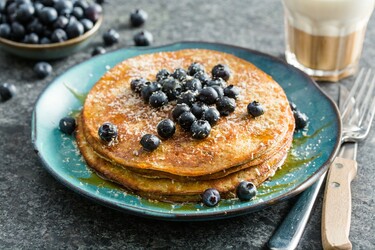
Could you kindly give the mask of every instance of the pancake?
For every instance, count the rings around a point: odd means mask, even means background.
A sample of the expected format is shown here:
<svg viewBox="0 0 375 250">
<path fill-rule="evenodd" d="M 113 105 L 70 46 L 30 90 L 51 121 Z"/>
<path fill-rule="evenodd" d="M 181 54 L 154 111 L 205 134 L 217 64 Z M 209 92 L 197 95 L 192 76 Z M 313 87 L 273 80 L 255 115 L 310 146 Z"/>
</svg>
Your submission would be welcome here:
<svg viewBox="0 0 375 250">
<path fill-rule="evenodd" d="M 90 147 L 102 159 L 126 170 L 133 169 L 132 173 L 142 173 L 146 175 L 154 174 L 156 179 L 169 176 L 192 177 L 197 179 L 215 175 L 219 178 L 229 169 L 237 171 L 243 167 L 256 166 L 273 156 L 279 151 L 278 145 L 291 141 L 294 128 L 294 120 L 285 94 L 281 87 L 269 76 L 250 63 L 232 55 L 216 51 L 196 49 L 191 49 L 172 52 L 163 52 L 138 56 L 124 61 L 108 71 L 94 86 L 87 96 L 82 112 L 82 124 L 79 135 L 84 137 Z M 142 135 L 149 133 L 156 134 L 156 125 L 163 119 L 167 118 L 175 104 L 173 102 L 159 109 L 155 109 L 144 103 L 140 97 L 132 92 L 130 88 L 131 80 L 137 78 L 155 79 L 155 74 L 164 67 L 170 71 L 179 67 L 186 68 L 193 62 L 198 62 L 204 65 L 208 71 L 215 65 L 219 63 L 227 64 L 231 69 L 232 75 L 228 82 L 240 88 L 241 92 L 239 97 L 236 101 L 237 109 L 227 117 L 222 117 L 212 129 L 209 137 L 203 140 L 192 139 L 189 134 L 177 127 L 175 135 L 170 140 L 163 140 L 158 149 L 150 153 L 142 150 L 139 143 Z M 109 145 L 101 140 L 98 135 L 98 127 L 105 122 L 110 122 L 116 125 L 119 133 L 117 142 Z M 254 118 L 248 115 L 246 109 L 248 103 L 255 100 L 260 102 L 265 110 L 264 115 Z"/>
<path fill-rule="evenodd" d="M 228 175 L 222 178 L 212 180 L 190 181 L 182 181 L 166 178 L 150 178 L 140 175 L 120 166 L 117 166 L 99 156 L 90 146 L 86 140 L 82 129 L 78 129 L 76 135 L 78 146 L 87 163 L 90 166 L 101 175 L 127 188 L 144 197 L 160 200 L 169 201 L 199 201 L 204 190 L 210 188 L 214 188 L 218 190 L 223 198 L 230 198 L 235 197 L 235 190 L 239 182 L 243 180 L 251 181 L 258 186 L 270 176 L 272 176 L 275 172 L 283 163 L 291 143 L 289 140 L 288 145 L 266 161 L 256 166 L 248 167 L 244 169 Z M 78 118 L 78 127 L 82 128 L 82 121 Z"/>
</svg>

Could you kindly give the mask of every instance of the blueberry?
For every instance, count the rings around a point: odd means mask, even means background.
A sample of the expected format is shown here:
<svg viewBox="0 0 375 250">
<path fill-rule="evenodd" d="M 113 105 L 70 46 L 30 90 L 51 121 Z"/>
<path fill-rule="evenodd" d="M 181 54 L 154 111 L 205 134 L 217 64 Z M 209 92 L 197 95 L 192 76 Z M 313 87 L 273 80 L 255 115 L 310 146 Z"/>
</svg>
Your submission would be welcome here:
<svg viewBox="0 0 375 250">
<path fill-rule="evenodd" d="M 73 17 L 71 14 L 72 10 L 70 9 L 64 9 L 60 11 L 57 13 L 61 16 L 68 17 L 66 18 Z"/>
<path fill-rule="evenodd" d="M 75 6 L 77 7 L 74 7 L 71 14 L 77 18 L 78 19 L 82 19 L 84 16 L 84 11 L 81 7 Z M 90 21 L 92 22 L 91 19 Z"/>
<path fill-rule="evenodd" d="M 171 138 L 174 134 L 176 130 L 176 128 L 175 124 L 172 120 L 168 119 L 165 119 L 158 123 L 157 127 L 157 131 L 159 136 L 165 139 Z"/>
<path fill-rule="evenodd" d="M 92 29 L 94 25 L 92 21 L 88 19 L 81 19 L 79 22 L 83 25 L 84 29 L 84 32 L 86 32 Z"/>
<path fill-rule="evenodd" d="M 63 16 L 59 16 L 55 22 L 53 24 L 53 28 L 56 29 L 65 29 L 67 26 L 69 22 L 69 19 L 67 17 Z"/>
<path fill-rule="evenodd" d="M 117 138 L 118 133 L 117 126 L 109 122 L 106 122 L 100 126 L 98 132 L 99 137 L 104 141 L 109 142 Z"/>
<path fill-rule="evenodd" d="M 53 43 L 57 43 L 66 41 L 68 38 L 66 32 L 62 29 L 56 29 L 56 31 L 55 29 L 51 35 L 51 42 Z"/>
<path fill-rule="evenodd" d="M 196 94 L 195 94 L 191 91 L 187 91 L 182 93 L 181 94 L 181 95 L 177 97 L 177 103 L 180 104 L 184 103 L 190 106 L 194 103 L 196 102 Z"/>
<path fill-rule="evenodd" d="M 59 123 L 59 129 L 64 133 L 70 135 L 73 133 L 76 127 L 76 122 L 74 118 L 70 117 L 65 117 L 61 119 Z"/>
<path fill-rule="evenodd" d="M 230 98 L 237 99 L 238 96 L 240 92 L 240 89 L 237 87 L 233 85 L 230 85 L 225 88 L 224 89 L 224 95 Z"/>
<path fill-rule="evenodd" d="M 111 46 L 116 43 L 118 43 L 120 37 L 119 33 L 115 30 L 113 29 L 109 29 L 104 33 L 102 37 L 105 45 L 110 46 Z"/>
<path fill-rule="evenodd" d="M 183 69 L 181 68 L 177 68 L 177 70 L 176 68 L 172 74 L 172 77 L 180 81 L 181 81 L 185 80 L 187 76 L 187 72 Z"/>
<path fill-rule="evenodd" d="M 73 3 L 73 7 L 79 7 L 85 10 L 86 9 L 89 7 L 89 3 L 85 0 L 77 0 L 72 2 L 75 2 Z"/>
<path fill-rule="evenodd" d="M 35 11 L 34 6 L 30 3 L 23 3 L 17 8 L 16 13 L 16 20 L 23 23 L 27 22 L 32 19 Z"/>
<path fill-rule="evenodd" d="M 190 130 L 191 126 L 197 119 L 194 115 L 194 114 L 188 111 L 183 113 L 179 116 L 178 121 L 179 125 L 184 129 L 188 131 Z"/>
<path fill-rule="evenodd" d="M 202 196 L 202 200 L 205 205 L 209 207 L 213 207 L 217 205 L 220 201 L 221 197 L 220 198 L 220 194 L 217 189 L 212 188 L 208 188 L 210 189 L 205 190 Z"/>
<path fill-rule="evenodd" d="M 84 26 L 78 21 L 74 21 L 76 22 L 71 22 L 67 25 L 66 29 L 66 33 L 69 39 L 81 36 L 84 32 Z"/>
<path fill-rule="evenodd" d="M 104 47 L 98 46 L 96 47 L 95 47 L 91 54 L 92 56 L 101 55 L 99 54 L 104 54 L 106 53 L 106 49 Z"/>
<path fill-rule="evenodd" d="M 215 78 L 213 79 L 212 79 L 206 83 L 206 86 L 210 86 L 210 87 L 214 86 L 218 86 L 224 88 L 225 88 L 227 84 L 226 83 L 222 78 Z"/>
<path fill-rule="evenodd" d="M 98 20 L 102 13 L 102 7 L 98 4 L 93 4 L 86 8 L 85 9 L 85 17 L 89 19 L 90 20 L 95 23 Z"/>
<path fill-rule="evenodd" d="M 157 82 L 153 82 L 149 84 L 148 84 L 142 88 L 141 92 L 141 96 L 146 103 L 149 102 L 149 99 L 152 94 L 157 91 L 161 90 L 161 85 Z"/>
<path fill-rule="evenodd" d="M 293 115 L 295 120 L 295 129 L 298 130 L 302 129 L 306 127 L 308 122 L 308 117 L 303 113 L 299 111 L 293 111 Z"/>
<path fill-rule="evenodd" d="M 295 103 L 291 102 L 289 102 L 291 110 L 294 111 L 298 111 L 297 105 Z"/>
<path fill-rule="evenodd" d="M 51 24 L 55 21 L 56 21 L 58 17 L 58 13 L 57 12 L 54 8 L 50 7 L 45 7 L 40 11 L 39 16 L 40 21 L 44 23 L 45 24 Z"/>
<path fill-rule="evenodd" d="M 198 100 L 203 102 L 209 105 L 215 103 L 219 97 L 218 94 L 214 88 L 210 87 L 205 87 L 199 91 L 199 93 L 197 97 Z"/>
<path fill-rule="evenodd" d="M 193 76 L 198 72 L 203 72 L 204 74 L 205 70 L 205 69 L 203 65 L 199 63 L 195 62 L 193 63 L 189 66 L 187 71 L 188 75 Z"/>
<path fill-rule="evenodd" d="M 202 139 L 207 138 L 211 131 L 211 126 L 208 121 L 204 120 L 195 120 L 191 126 L 190 130 L 194 139 Z"/>
<path fill-rule="evenodd" d="M 173 78 L 166 78 L 168 79 L 164 79 L 161 83 L 163 92 L 167 94 L 169 101 L 176 100 L 179 95 L 181 94 L 182 88 L 181 84 L 176 80 Z"/>
<path fill-rule="evenodd" d="M 143 78 L 139 78 L 137 79 L 133 79 L 130 84 L 131 86 L 132 91 L 136 93 L 141 93 L 142 88 L 146 86 L 147 84 L 147 80 Z"/>
<path fill-rule="evenodd" d="M 29 33 L 31 34 L 27 34 L 24 39 L 23 41 L 24 43 L 33 44 L 38 44 L 39 42 L 39 37 L 38 35 L 34 33 Z"/>
<path fill-rule="evenodd" d="M 219 112 L 216 108 L 210 107 L 204 113 L 202 119 L 203 119 L 209 122 L 210 125 L 213 126 L 217 124 L 217 123 L 220 118 L 220 114 Z"/>
<path fill-rule="evenodd" d="M 157 136 L 150 134 L 145 134 L 142 138 L 140 142 L 140 143 L 145 151 L 149 151 L 150 152 L 155 150 L 160 144 L 160 140 Z"/>
<path fill-rule="evenodd" d="M 215 66 L 214 66 L 211 73 L 212 73 L 212 76 L 216 78 L 221 78 L 226 81 L 228 81 L 231 75 L 231 72 L 228 66 L 224 64 L 219 64 Z"/>
<path fill-rule="evenodd" d="M 9 24 L 5 23 L 1 24 L 0 25 L 0 37 L 5 38 L 6 38 L 6 39 L 10 37 L 11 31 L 11 26 L 10 28 Z"/>
<path fill-rule="evenodd" d="M 45 6 L 41 3 L 37 2 L 34 2 L 33 6 L 34 6 L 35 13 L 33 14 L 38 17 L 39 17 L 39 15 L 41 11 Z"/>
<path fill-rule="evenodd" d="M 224 95 L 224 91 L 222 87 L 215 85 L 213 85 L 212 88 L 214 88 L 218 95 L 218 99 L 222 98 Z"/>
<path fill-rule="evenodd" d="M 146 31 L 142 31 L 140 32 L 135 34 L 133 38 L 134 42 L 136 46 L 149 46 L 153 41 L 153 36 L 150 32 Z"/>
<path fill-rule="evenodd" d="M 202 85 L 203 86 L 204 86 L 212 79 L 209 76 L 209 75 L 202 71 L 198 71 L 198 72 L 194 74 L 194 78 L 199 79 Z"/>
<path fill-rule="evenodd" d="M 73 9 L 73 5 L 72 1 L 66 0 L 55 0 L 54 7 L 58 13 L 62 13 L 60 12 L 65 11 L 71 13 Z"/>
<path fill-rule="evenodd" d="M 25 35 L 25 29 L 23 25 L 17 22 L 13 22 L 11 25 L 12 32 L 11 33 L 14 39 L 19 41 L 23 39 Z"/>
<path fill-rule="evenodd" d="M 231 98 L 225 96 L 223 97 L 217 101 L 216 106 L 216 107 L 219 112 L 221 116 L 227 116 L 235 110 L 236 106 L 235 100 Z"/>
<path fill-rule="evenodd" d="M 163 80 L 168 78 L 170 76 L 170 72 L 166 69 L 163 69 L 159 71 L 156 75 L 156 80 L 159 82 Z"/>
<path fill-rule="evenodd" d="M 208 106 L 205 103 L 201 102 L 196 102 L 191 105 L 191 109 L 190 107 L 192 113 L 199 119 L 201 119 L 203 116 L 206 110 L 208 110 Z"/>
<path fill-rule="evenodd" d="M 182 113 L 186 112 L 190 112 L 190 107 L 186 104 L 182 103 L 184 104 L 177 104 L 173 110 L 172 111 L 172 116 L 174 120 L 178 120 L 178 119 Z"/>
<path fill-rule="evenodd" d="M 149 104 L 154 108 L 158 108 L 163 106 L 167 104 L 168 102 L 168 98 L 166 94 L 164 92 L 160 91 L 155 91 L 157 92 L 153 92 L 149 98 Z"/>
<path fill-rule="evenodd" d="M 130 15 L 130 21 L 132 26 L 134 27 L 138 27 L 144 24 L 148 17 L 148 13 L 141 9 L 135 9 Z"/>
<path fill-rule="evenodd" d="M 194 91 L 200 91 L 198 90 L 202 89 L 202 85 L 200 80 L 195 78 L 191 78 L 193 79 L 186 80 L 183 85 L 183 90 L 185 91 L 189 90 Z"/>
<path fill-rule="evenodd" d="M 247 107 L 247 109 L 248 113 L 254 117 L 257 117 L 264 114 L 264 110 L 262 105 L 258 102 L 256 101 L 252 101 L 254 102 L 249 103 Z"/>
<path fill-rule="evenodd" d="M 40 40 L 40 44 L 50 44 L 51 42 L 51 40 L 50 39 L 46 37 L 42 37 Z"/>
<path fill-rule="evenodd" d="M 52 73 L 52 67 L 49 63 L 45 62 L 37 62 L 39 63 L 35 64 L 34 68 L 33 68 L 36 75 L 40 78 L 44 78 L 46 77 Z"/>
<path fill-rule="evenodd" d="M 238 198 L 243 201 L 247 201 L 251 199 L 256 196 L 257 192 L 257 189 L 255 185 L 251 182 L 245 181 L 241 181 L 243 182 L 240 182 L 236 189 L 236 193 Z"/>
<path fill-rule="evenodd" d="M 10 99 L 14 96 L 16 92 L 16 88 L 13 84 L 3 83 L 1 84 L 0 85 L 0 98 L 2 102 L 4 102 Z"/>
</svg>

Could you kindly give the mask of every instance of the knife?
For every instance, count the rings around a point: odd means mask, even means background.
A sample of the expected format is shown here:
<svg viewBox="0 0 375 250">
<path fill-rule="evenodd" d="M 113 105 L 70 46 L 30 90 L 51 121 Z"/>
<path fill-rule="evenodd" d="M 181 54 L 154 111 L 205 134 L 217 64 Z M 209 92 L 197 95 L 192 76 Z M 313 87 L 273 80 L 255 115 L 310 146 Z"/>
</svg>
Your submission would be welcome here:
<svg viewBox="0 0 375 250">
<path fill-rule="evenodd" d="M 280 225 L 274 233 L 268 243 L 269 249 L 274 250 L 292 250 L 296 248 L 298 244 L 303 233 L 310 215 L 317 196 L 327 173 L 324 173 L 318 180 L 317 182 L 300 194 L 294 205 L 289 212 Z M 349 96 L 349 92 L 346 88 L 341 85 L 339 91 L 339 105 L 342 107 L 345 101 Z"/>
</svg>

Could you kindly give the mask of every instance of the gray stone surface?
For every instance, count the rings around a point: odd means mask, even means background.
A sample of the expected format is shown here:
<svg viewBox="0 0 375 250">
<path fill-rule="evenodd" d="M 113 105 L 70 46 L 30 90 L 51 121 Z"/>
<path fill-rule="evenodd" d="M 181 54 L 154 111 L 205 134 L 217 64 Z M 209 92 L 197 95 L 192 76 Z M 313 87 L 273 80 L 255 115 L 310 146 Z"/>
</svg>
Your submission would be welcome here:
<svg viewBox="0 0 375 250">
<path fill-rule="evenodd" d="M 284 48 L 283 17 L 281 1 L 277 0 L 197 1 L 184 1 L 162 0 L 158 1 L 110 0 L 105 7 L 105 19 L 104 24 L 91 47 L 81 52 L 64 59 L 52 62 L 54 73 L 44 80 L 37 79 L 31 70 L 35 62 L 13 57 L 0 51 L 0 82 L 8 82 L 16 85 L 19 93 L 11 100 L 0 105 L 0 249 L 114 249 L 127 248 L 131 249 L 154 248 L 225 249 L 263 249 L 272 233 L 292 206 L 294 199 L 248 215 L 219 221 L 182 223 L 158 221 L 131 216 L 96 204 L 72 192 L 58 182 L 45 171 L 32 149 L 30 127 L 31 115 L 36 98 L 46 85 L 69 68 L 89 58 L 93 47 L 101 43 L 100 34 L 110 27 L 117 29 L 121 35 L 120 43 L 109 50 L 133 45 L 132 36 L 138 29 L 129 29 L 128 20 L 129 12 L 136 7 L 144 8 L 150 15 L 145 28 L 154 34 L 155 46 L 185 40 L 220 42 L 251 48 L 277 56 L 282 56 Z M 354 249 L 375 249 L 374 227 L 375 223 L 375 170 L 375 126 L 373 126 L 368 140 L 360 144 L 358 158 L 359 170 L 352 187 L 353 199 L 352 225 L 350 235 Z M 298 249 L 321 249 L 320 226 L 322 195 L 320 195 Z M 368 27 L 361 65 L 369 67 L 375 57 L 375 17 L 373 16 Z M 321 84 L 321 86 L 335 98 L 338 84 Z M 352 79 L 350 78 L 340 83 L 350 86 Z"/>
</svg>

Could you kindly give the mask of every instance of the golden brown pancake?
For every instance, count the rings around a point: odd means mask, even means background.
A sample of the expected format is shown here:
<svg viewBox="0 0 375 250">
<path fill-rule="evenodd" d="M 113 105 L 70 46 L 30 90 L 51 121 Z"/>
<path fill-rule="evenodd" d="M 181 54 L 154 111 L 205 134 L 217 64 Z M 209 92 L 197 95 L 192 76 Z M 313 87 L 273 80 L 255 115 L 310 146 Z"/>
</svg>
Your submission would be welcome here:
<svg viewBox="0 0 375 250">
<path fill-rule="evenodd" d="M 97 155 L 116 165 L 144 174 L 155 174 L 156 178 L 168 176 L 195 177 L 209 176 L 224 172 L 230 169 L 237 171 L 243 166 L 258 165 L 274 155 L 279 149 L 278 145 L 291 140 L 294 128 L 294 120 L 285 94 L 281 87 L 269 76 L 248 62 L 229 54 L 215 51 L 196 49 L 189 49 L 172 52 L 165 52 L 143 55 L 128 59 L 119 64 L 110 70 L 97 82 L 88 95 L 83 108 L 81 132 L 89 145 Z M 156 73 L 161 69 L 165 68 L 171 71 L 179 67 L 186 68 L 193 62 L 198 62 L 204 65 L 209 72 L 214 65 L 220 63 L 227 64 L 231 69 L 232 75 L 228 82 L 240 88 L 241 92 L 236 103 L 237 107 L 235 112 L 226 117 L 222 117 L 217 124 L 213 127 L 209 137 L 203 140 L 195 140 L 186 132 L 181 130 L 178 125 L 175 135 L 171 139 L 163 140 L 160 146 L 153 152 L 142 151 L 139 143 L 142 135 L 149 133 L 156 134 L 156 125 L 163 119 L 167 118 L 175 104 L 175 101 L 159 109 L 155 109 L 144 103 L 138 95 L 133 93 L 130 88 L 130 83 L 132 79 L 143 77 L 154 81 Z M 119 135 L 117 143 L 109 145 L 101 140 L 98 135 L 98 128 L 105 122 L 111 122 L 117 126 Z M 260 102 L 265 109 L 264 115 L 254 118 L 247 114 L 246 105 L 255 100 Z"/>
</svg>

